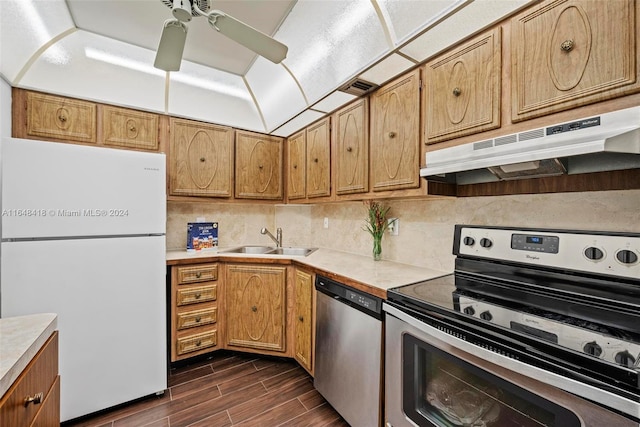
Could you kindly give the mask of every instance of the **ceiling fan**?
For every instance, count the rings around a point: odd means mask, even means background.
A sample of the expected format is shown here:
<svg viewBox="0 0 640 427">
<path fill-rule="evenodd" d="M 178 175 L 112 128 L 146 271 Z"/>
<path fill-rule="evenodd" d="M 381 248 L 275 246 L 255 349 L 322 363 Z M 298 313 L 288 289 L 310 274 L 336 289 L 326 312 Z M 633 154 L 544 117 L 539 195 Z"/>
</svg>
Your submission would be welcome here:
<svg viewBox="0 0 640 427">
<path fill-rule="evenodd" d="M 185 23 L 190 22 L 193 16 L 201 16 L 206 17 L 210 26 L 217 31 L 271 61 L 278 64 L 286 57 L 288 49 L 285 45 L 239 20 L 218 10 L 209 10 L 209 0 L 160 0 L 166 5 L 172 9 L 174 19 L 169 19 L 164 22 L 163 29 L 153 67 L 168 71 L 179 71 L 188 29 Z"/>
</svg>

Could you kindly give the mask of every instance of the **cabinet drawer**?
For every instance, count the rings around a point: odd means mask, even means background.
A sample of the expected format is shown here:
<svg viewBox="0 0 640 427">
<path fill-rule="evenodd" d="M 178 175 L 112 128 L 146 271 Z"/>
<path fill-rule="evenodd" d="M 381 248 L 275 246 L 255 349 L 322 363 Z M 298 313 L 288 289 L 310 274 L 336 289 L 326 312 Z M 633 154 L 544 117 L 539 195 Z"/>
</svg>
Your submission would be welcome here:
<svg viewBox="0 0 640 427">
<path fill-rule="evenodd" d="M 52 336 L 29 364 L 11 387 L 0 401 L 0 425 L 16 427 L 30 426 L 36 415 L 42 406 L 57 377 L 58 369 L 58 335 L 56 331 Z M 32 403 L 25 406 L 26 398 L 40 398 Z"/>
<path fill-rule="evenodd" d="M 93 103 L 60 97 L 29 92 L 27 96 L 27 135 L 48 138 L 91 143 L 96 143 L 96 107 Z"/>
<path fill-rule="evenodd" d="M 186 312 L 177 314 L 177 329 L 180 330 L 198 326 L 201 326 L 214 323 L 217 321 L 217 307 L 212 307 L 212 308 L 200 310 Z"/>
<path fill-rule="evenodd" d="M 217 287 L 214 283 L 213 285 L 205 286 L 194 287 L 185 289 L 179 289 L 177 292 L 177 306 L 179 306 L 197 303 L 216 300 Z"/>
<path fill-rule="evenodd" d="M 218 280 L 217 279 L 217 264 L 210 264 L 206 265 L 202 265 L 187 267 L 178 267 L 177 272 L 178 284 L 184 284 Z"/>
<path fill-rule="evenodd" d="M 180 355 L 201 350 L 207 348 L 216 346 L 217 342 L 217 332 L 218 331 L 214 330 L 209 332 L 195 335 L 188 336 L 177 340 L 177 354 Z"/>
</svg>

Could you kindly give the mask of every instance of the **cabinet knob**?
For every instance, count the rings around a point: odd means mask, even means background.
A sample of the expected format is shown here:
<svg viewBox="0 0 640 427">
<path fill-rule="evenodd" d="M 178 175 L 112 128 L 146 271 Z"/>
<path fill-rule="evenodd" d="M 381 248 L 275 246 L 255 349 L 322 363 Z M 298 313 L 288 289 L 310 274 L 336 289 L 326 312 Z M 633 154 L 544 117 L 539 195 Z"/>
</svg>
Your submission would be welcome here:
<svg viewBox="0 0 640 427">
<path fill-rule="evenodd" d="M 568 52 L 572 50 L 575 44 L 573 40 L 569 39 L 561 43 L 560 47 L 563 51 Z"/>
<path fill-rule="evenodd" d="M 201 271 L 197 271 L 195 274 L 196 278 L 200 278 L 202 274 L 202 272 Z"/>
<path fill-rule="evenodd" d="M 195 346 L 197 347 L 201 346 L 202 343 L 201 340 L 197 340 L 199 341 L 196 341 Z"/>
<path fill-rule="evenodd" d="M 452 92 L 454 96 L 459 97 L 461 93 L 461 89 L 457 87 L 455 88 L 454 88 Z"/>
<path fill-rule="evenodd" d="M 59 121 L 64 123 L 64 121 L 65 123 L 67 119 L 66 116 L 63 115 L 59 115 L 58 118 Z"/>
<path fill-rule="evenodd" d="M 251 309 L 253 312 L 257 312 L 257 308 L 255 305 L 251 307 Z"/>
<path fill-rule="evenodd" d="M 205 162 L 206 158 L 205 160 L 205 157 L 201 157 L 199 160 L 201 161 L 199 162 Z"/>
<path fill-rule="evenodd" d="M 40 404 L 42 401 L 43 397 L 43 393 L 41 392 L 33 395 L 34 396 L 29 396 L 25 397 L 24 401 L 24 405 L 26 408 L 29 404 L 33 403 L 34 405 L 36 404 Z"/>
<path fill-rule="evenodd" d="M 258 167 L 261 171 L 263 169 L 263 165 L 259 165 Z"/>
<path fill-rule="evenodd" d="M 304 321 L 304 317 L 303 316 L 299 316 L 298 319 L 301 323 L 302 322 Z"/>
<path fill-rule="evenodd" d="M 352 147 L 347 147 L 346 151 L 348 152 L 352 152 Z"/>
<path fill-rule="evenodd" d="M 314 160 L 314 163 L 318 163 L 319 159 L 318 161 L 318 158 L 314 158 L 313 162 Z"/>
<path fill-rule="evenodd" d="M 293 165 L 293 169 L 297 169 L 297 165 Z"/>
<path fill-rule="evenodd" d="M 196 317 L 195 320 L 196 323 L 200 323 L 201 321 L 201 317 Z"/>
<path fill-rule="evenodd" d="M 201 297 L 201 293 L 196 293 L 194 296 L 195 299 L 200 299 Z"/>
<path fill-rule="evenodd" d="M 393 132 L 389 132 L 388 136 L 390 137 L 388 138 L 395 138 L 396 134 L 396 133 L 392 131 Z"/>
<path fill-rule="evenodd" d="M 135 132 L 136 131 L 136 127 L 134 126 L 130 126 L 129 129 L 131 132 Z"/>
</svg>

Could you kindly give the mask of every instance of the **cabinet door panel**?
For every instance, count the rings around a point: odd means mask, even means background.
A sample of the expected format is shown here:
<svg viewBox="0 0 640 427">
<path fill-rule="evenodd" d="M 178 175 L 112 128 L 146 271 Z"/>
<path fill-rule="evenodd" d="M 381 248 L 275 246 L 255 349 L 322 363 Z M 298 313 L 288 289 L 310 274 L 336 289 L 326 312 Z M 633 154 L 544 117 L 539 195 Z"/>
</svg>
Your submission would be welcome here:
<svg viewBox="0 0 640 427">
<path fill-rule="evenodd" d="M 501 57 L 500 28 L 474 39 L 451 52 L 426 64 L 425 68 L 426 142 L 431 143 L 500 127 L 500 87 Z"/>
<path fill-rule="evenodd" d="M 307 175 L 306 180 L 307 196 L 310 197 L 330 196 L 330 120 L 327 116 L 327 118 L 307 128 Z"/>
<path fill-rule="evenodd" d="M 237 132 L 236 153 L 236 173 L 235 194 L 236 198 L 275 200 L 282 199 L 283 194 L 282 175 L 282 155 L 283 139 L 266 135 L 248 132 Z"/>
<path fill-rule="evenodd" d="M 368 192 L 369 186 L 368 104 L 367 99 L 364 98 L 336 112 L 334 121 L 336 144 L 336 194 L 346 194 Z"/>
<path fill-rule="evenodd" d="M 286 306 L 285 301 L 286 267 L 270 267 L 243 265 L 228 265 L 225 286 L 227 318 L 227 342 L 228 346 L 244 347 L 285 352 L 285 326 Z"/>
<path fill-rule="evenodd" d="M 289 200 L 304 198 L 306 195 L 306 131 L 304 130 L 292 136 L 287 140 L 288 166 L 288 177 L 287 196 Z"/>
<path fill-rule="evenodd" d="M 636 44 L 637 32 L 635 16 L 636 6 L 634 0 L 623 0 L 604 3 L 597 0 L 558 0 L 545 2 L 538 7 L 529 10 L 512 20 L 512 67 L 513 77 L 512 100 L 512 120 L 517 121 L 572 108 L 640 90 L 640 85 L 637 78 L 637 57 Z"/>
<path fill-rule="evenodd" d="M 113 107 L 102 106 L 103 134 L 103 143 L 106 145 L 152 150 L 158 150 L 158 115 L 154 114 Z"/>
<path fill-rule="evenodd" d="M 394 190 L 419 187 L 419 120 L 420 102 L 419 87 L 419 69 L 386 85 L 373 94 L 371 98 L 372 117 L 371 152 L 371 170 L 373 187 L 374 191 Z"/>
<path fill-rule="evenodd" d="M 222 197 L 230 197 L 233 168 L 233 144 L 234 132 L 232 128 L 172 118 L 171 123 L 171 148 L 170 195 Z"/>
<path fill-rule="evenodd" d="M 313 293 L 314 289 L 312 275 L 303 271 L 297 270 L 295 278 L 295 314 L 294 319 L 295 351 L 295 357 L 308 371 L 312 372 L 312 359 L 313 351 L 312 342 L 313 322 L 312 313 Z"/>
<path fill-rule="evenodd" d="M 96 113 L 97 109 L 95 103 L 37 93 L 27 92 L 27 135 L 48 138 L 89 143 L 95 143 L 97 139 Z"/>
</svg>

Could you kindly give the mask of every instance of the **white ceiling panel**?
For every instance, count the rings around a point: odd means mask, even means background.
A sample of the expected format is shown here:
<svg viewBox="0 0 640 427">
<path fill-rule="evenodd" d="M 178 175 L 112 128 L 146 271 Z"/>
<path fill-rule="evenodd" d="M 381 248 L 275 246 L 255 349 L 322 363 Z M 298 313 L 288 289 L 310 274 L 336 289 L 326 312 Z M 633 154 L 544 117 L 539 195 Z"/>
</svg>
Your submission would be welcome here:
<svg viewBox="0 0 640 427">
<path fill-rule="evenodd" d="M 491 24 L 502 17 L 514 12 L 526 4 L 537 0 L 475 0 L 424 34 L 400 49 L 401 52 L 414 59 L 421 62 L 479 30 Z"/>
<path fill-rule="evenodd" d="M 370 0 L 331 1 L 298 0 L 287 19 L 276 33 L 275 37 L 289 47 L 289 54 L 283 62 L 298 80 L 310 103 L 317 101 L 354 76 L 390 50 L 384 31 L 373 6 Z"/>
<path fill-rule="evenodd" d="M 408 39 L 412 36 L 418 33 L 462 4 L 470 2 L 474 0 L 405 0 L 401 1 L 395 0 L 377 0 L 380 6 L 385 19 L 391 27 L 392 36 L 395 46 L 397 46 Z"/>
<path fill-rule="evenodd" d="M 354 95 L 339 91 L 337 91 L 332 93 L 311 107 L 314 110 L 323 112 L 327 113 L 331 112 L 353 100 L 358 98 Z"/>
<path fill-rule="evenodd" d="M 283 137 L 287 137 L 310 124 L 323 117 L 324 115 L 323 113 L 311 110 L 306 110 L 299 115 L 295 117 L 290 121 L 285 124 L 271 133 L 274 135 Z"/>
<path fill-rule="evenodd" d="M 20 77 L 21 69 L 30 66 L 29 62 L 36 53 L 54 39 L 67 31 L 73 30 L 75 27 L 64 0 L 39 1 L 27 0 L 0 0 L 0 72 L 8 81 L 13 82 Z M 66 61 L 64 54 L 53 47 L 47 51 L 47 55 L 59 61 Z"/>
<path fill-rule="evenodd" d="M 21 82 L 22 86 L 48 92 L 85 99 L 146 110 L 164 112 L 165 73 L 152 67 L 154 55 L 152 51 L 104 37 L 82 31 L 77 31 L 61 40 L 48 50 L 55 49 L 64 55 L 66 61 L 59 61 L 49 56 L 47 51 L 30 67 Z"/>
<path fill-rule="evenodd" d="M 359 77 L 366 81 L 380 85 L 416 65 L 416 62 L 411 61 L 400 55 L 394 53 L 389 56 L 364 72 Z"/>
<path fill-rule="evenodd" d="M 242 77 L 227 73 L 197 64 L 183 61 L 181 71 L 177 73 L 170 73 L 170 84 L 168 92 L 168 114 L 191 118 L 208 122 L 217 123 L 259 132 L 265 132 L 264 126 L 253 99 Z"/>
<path fill-rule="evenodd" d="M 303 94 L 293 78 L 282 65 L 275 64 L 259 56 L 246 76 L 246 80 L 255 98 L 264 118 L 268 130 L 276 128 L 307 107 Z"/>
</svg>

